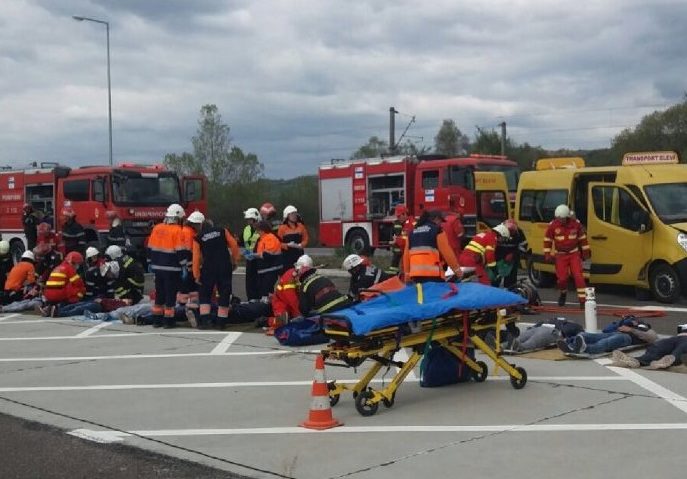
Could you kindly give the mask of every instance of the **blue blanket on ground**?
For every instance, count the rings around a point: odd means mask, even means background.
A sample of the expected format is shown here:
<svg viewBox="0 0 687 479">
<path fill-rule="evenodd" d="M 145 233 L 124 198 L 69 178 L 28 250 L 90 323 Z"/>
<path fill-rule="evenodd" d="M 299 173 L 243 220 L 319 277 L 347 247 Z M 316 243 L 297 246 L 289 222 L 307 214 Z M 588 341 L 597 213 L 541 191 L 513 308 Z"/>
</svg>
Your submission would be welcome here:
<svg viewBox="0 0 687 479">
<path fill-rule="evenodd" d="M 355 335 L 364 335 L 374 330 L 404 324 L 412 321 L 432 319 L 453 311 L 466 311 L 495 308 L 525 304 L 526 300 L 517 294 L 504 290 L 476 283 L 453 284 L 449 283 L 426 283 L 419 285 L 411 285 L 401 290 L 383 295 L 348 308 L 333 312 L 325 316 L 347 319 Z M 422 290 L 420 295 L 418 291 L 419 286 Z"/>
</svg>

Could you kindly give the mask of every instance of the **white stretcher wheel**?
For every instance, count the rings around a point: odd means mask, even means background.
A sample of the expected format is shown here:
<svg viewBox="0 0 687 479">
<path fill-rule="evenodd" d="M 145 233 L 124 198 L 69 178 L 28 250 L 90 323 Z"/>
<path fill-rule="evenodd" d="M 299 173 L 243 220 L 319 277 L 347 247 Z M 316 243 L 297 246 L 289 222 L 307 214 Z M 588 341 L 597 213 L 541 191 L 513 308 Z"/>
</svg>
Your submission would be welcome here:
<svg viewBox="0 0 687 479">
<path fill-rule="evenodd" d="M 511 384 L 514 389 L 521 389 L 526 385 L 527 379 L 527 374 L 524 368 L 520 367 L 515 367 L 516 370 L 520 373 L 521 377 L 519 380 L 511 376 L 510 379 Z"/>
</svg>

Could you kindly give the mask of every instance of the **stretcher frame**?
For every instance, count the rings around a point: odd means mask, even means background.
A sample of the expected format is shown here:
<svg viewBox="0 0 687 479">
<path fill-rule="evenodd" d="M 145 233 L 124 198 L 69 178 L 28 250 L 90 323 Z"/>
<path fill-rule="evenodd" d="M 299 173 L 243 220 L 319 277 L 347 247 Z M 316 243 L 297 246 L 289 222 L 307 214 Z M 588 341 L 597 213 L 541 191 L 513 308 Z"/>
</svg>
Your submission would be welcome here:
<svg viewBox="0 0 687 479">
<path fill-rule="evenodd" d="M 510 376 L 511 385 L 516 389 L 522 389 L 527 381 L 527 374 L 524 368 L 508 363 L 498 350 L 499 338 L 501 326 L 518 321 L 519 316 L 514 314 L 501 315 L 495 310 L 455 312 L 435 319 L 421 321 L 374 331 L 368 335 L 356 336 L 336 328 L 328 327 L 326 319 L 322 322 L 324 333 L 334 341 L 321 351 L 325 359 L 339 361 L 344 364 L 328 363 L 331 365 L 358 368 L 367 358 L 375 362 L 354 385 L 332 381 L 328 383 L 330 404 L 335 407 L 343 393 L 351 392 L 355 400 L 356 410 L 363 416 L 372 416 L 377 412 L 380 402 L 388 408 L 394 406 L 396 392 L 408 375 L 413 370 L 424 354 L 428 342 L 437 342 L 471 369 L 475 382 L 484 382 L 488 377 L 488 367 L 486 363 L 469 357 L 464 348 L 469 342 L 492 360 L 496 369 L 501 368 Z M 384 366 L 388 368 L 394 366 L 400 369 L 386 386 L 379 390 L 368 386 Z M 495 329 L 497 337 L 497 350 L 490 347 L 479 335 Z M 393 361 L 393 355 L 402 348 L 412 348 L 412 353 L 405 362 Z M 404 329 L 409 330 L 409 334 L 402 334 Z"/>
</svg>

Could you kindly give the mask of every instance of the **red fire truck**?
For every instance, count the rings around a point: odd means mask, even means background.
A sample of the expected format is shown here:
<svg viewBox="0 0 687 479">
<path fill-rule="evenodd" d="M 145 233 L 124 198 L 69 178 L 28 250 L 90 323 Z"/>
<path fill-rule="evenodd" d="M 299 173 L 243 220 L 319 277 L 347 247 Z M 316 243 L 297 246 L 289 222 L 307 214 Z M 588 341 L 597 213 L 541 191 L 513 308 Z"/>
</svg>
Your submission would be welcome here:
<svg viewBox="0 0 687 479">
<path fill-rule="evenodd" d="M 394 208 L 396 204 L 405 204 L 414 215 L 418 216 L 424 209 L 457 210 L 462 214 L 462 220 L 468 237 L 475 234 L 480 207 L 476 199 L 475 171 L 500 172 L 504 174 L 510 195 L 516 191 L 519 172 L 517 164 L 503 156 L 471 155 L 467 157 L 452 158 L 436 155 L 417 158 L 401 156 L 345 161 L 334 161 L 319 168 L 320 218 L 319 238 L 322 246 L 335 247 L 345 246 L 356 252 L 368 252 L 372 248 L 389 246 L 393 236 Z M 507 199 L 502 197 L 499 204 L 503 214 L 507 215 Z M 496 193 L 492 191 L 489 201 L 494 206 Z M 488 224 L 494 221 L 483 221 Z"/>
<path fill-rule="evenodd" d="M 179 178 L 175 173 L 167 170 L 161 165 L 138 165 L 125 163 L 117 166 L 87 166 L 74 169 L 54 163 L 42 163 L 31 168 L 19 170 L 6 169 L 0 170 L 0 231 L 2 238 L 9 241 L 12 253 L 16 259 L 24 251 L 26 244 L 22 223 L 23 205 L 30 204 L 39 214 L 53 218 L 53 225 L 57 234 L 61 230 L 60 213 L 65 205 L 70 205 L 76 214 L 77 221 L 85 228 L 87 243 L 96 244 L 109 229 L 109 219 L 106 212 L 114 212 L 120 217 L 126 233 L 135 247 L 141 248 L 153 224 L 161 220 L 168 206 L 173 203 L 180 203 L 188 210 L 207 211 L 207 182 L 203 176 L 191 176 Z"/>
</svg>

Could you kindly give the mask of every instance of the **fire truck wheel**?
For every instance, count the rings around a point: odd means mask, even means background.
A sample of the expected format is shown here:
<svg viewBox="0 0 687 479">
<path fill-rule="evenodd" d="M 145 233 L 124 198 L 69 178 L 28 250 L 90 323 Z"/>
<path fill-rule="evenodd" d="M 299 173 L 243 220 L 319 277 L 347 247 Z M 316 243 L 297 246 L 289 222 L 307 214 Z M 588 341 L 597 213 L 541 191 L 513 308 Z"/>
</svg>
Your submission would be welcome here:
<svg viewBox="0 0 687 479">
<path fill-rule="evenodd" d="M 10 242 L 10 254 L 16 264 L 19 262 L 23 253 L 25 249 L 24 243 L 20 240 L 15 240 Z"/>
<path fill-rule="evenodd" d="M 346 241 L 346 245 L 352 253 L 359 254 L 368 254 L 370 249 L 370 242 L 367 234 L 364 230 L 360 229 L 355 229 L 348 233 Z"/>
</svg>

